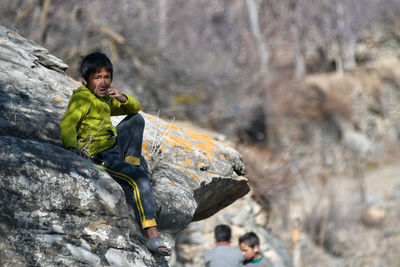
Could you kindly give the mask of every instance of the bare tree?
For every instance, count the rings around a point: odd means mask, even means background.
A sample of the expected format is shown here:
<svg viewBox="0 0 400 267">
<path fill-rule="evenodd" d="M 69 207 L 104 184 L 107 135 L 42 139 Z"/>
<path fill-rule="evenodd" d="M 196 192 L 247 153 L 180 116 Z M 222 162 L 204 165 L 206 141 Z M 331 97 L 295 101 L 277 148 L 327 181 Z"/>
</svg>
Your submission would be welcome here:
<svg viewBox="0 0 400 267">
<path fill-rule="evenodd" d="M 162 48 L 166 46 L 167 38 L 166 40 L 167 26 L 168 0 L 160 0 L 159 3 L 159 17 L 160 25 L 159 36 L 159 40 L 158 42 L 160 47 Z"/>
<path fill-rule="evenodd" d="M 304 43 L 302 39 L 304 37 L 301 33 L 302 24 L 303 24 L 302 20 L 303 18 L 301 10 L 302 6 L 302 0 L 291 0 L 291 7 L 293 15 L 292 16 L 290 28 L 294 41 L 293 47 L 294 53 L 294 77 L 299 78 L 305 75 L 306 70 L 304 54 L 303 47 Z"/>
<path fill-rule="evenodd" d="M 355 43 L 356 39 L 355 34 L 352 30 L 348 16 L 347 8 L 345 13 L 345 8 L 344 1 L 336 1 L 337 29 L 337 39 L 339 47 L 340 53 L 337 62 L 337 72 L 343 73 L 343 69 L 349 69 L 354 68 L 356 64 L 355 61 Z"/>
<path fill-rule="evenodd" d="M 257 49 L 258 49 L 258 53 L 260 58 L 260 72 L 265 75 L 268 74 L 268 67 L 270 55 L 267 45 L 261 33 L 260 27 L 259 20 L 260 5 L 262 0 L 245 0 L 248 11 L 251 29 L 251 31 L 255 40 Z"/>
</svg>

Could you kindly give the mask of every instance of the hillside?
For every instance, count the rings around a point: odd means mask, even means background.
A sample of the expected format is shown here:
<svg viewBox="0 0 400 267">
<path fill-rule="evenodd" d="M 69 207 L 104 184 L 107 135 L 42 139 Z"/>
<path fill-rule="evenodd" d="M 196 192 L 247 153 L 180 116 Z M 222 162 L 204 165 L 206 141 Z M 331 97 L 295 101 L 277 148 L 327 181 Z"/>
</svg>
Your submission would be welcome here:
<svg viewBox="0 0 400 267">
<path fill-rule="evenodd" d="M 285 254 L 279 254 L 280 243 L 274 240 L 274 236 L 282 237 L 296 266 L 365 266 L 372 265 L 396 266 L 399 261 L 398 252 L 399 242 L 397 226 L 400 222 L 398 213 L 400 180 L 398 134 L 396 130 L 400 121 L 399 106 L 400 62 L 396 53 L 379 57 L 365 66 L 343 74 L 324 74 L 310 75 L 294 86 L 282 97 L 285 113 L 280 114 L 276 129 L 287 153 L 278 155 L 269 149 L 258 146 L 237 145 L 248 167 L 253 196 L 267 213 L 260 212 L 258 205 L 248 198 L 241 199 L 209 219 L 191 224 L 188 229 L 178 236 L 180 266 L 201 266 L 201 256 L 204 251 L 213 247 L 212 228 L 219 223 L 231 224 L 236 239 L 246 231 L 254 230 L 262 236 L 263 252 L 271 257 L 277 266 L 285 261 Z M 293 233 L 298 230 L 300 236 L 293 240 Z M 271 232 L 266 236 L 262 229 L 267 229 Z M 239 215 L 243 218 L 247 218 L 246 223 L 239 219 Z"/>
<path fill-rule="evenodd" d="M 151 116 L 204 128 L 215 138 L 231 143 L 243 155 L 253 199 L 243 205 L 262 207 L 268 216 L 259 229 L 270 229 L 285 240 L 288 247 L 293 248 L 291 237 L 293 227 L 301 227 L 300 263 L 304 266 L 364 265 L 362 259 L 386 266 L 398 262 L 397 256 L 386 252 L 397 249 L 397 239 L 385 238 L 396 232 L 389 220 L 397 222 L 395 210 L 397 206 L 391 191 L 388 201 L 380 201 L 370 187 L 376 183 L 379 189 L 381 175 L 395 184 L 397 168 L 389 167 L 391 175 L 379 174 L 380 170 L 399 156 L 400 128 L 400 49 L 400 2 L 396 0 L 334 1 L 264 0 L 214 0 L 196 1 L 166 0 L 154 1 L 132 0 L 110 2 L 100 1 L 23 0 L 11 2 L 3 0 L 0 22 L 16 29 L 24 36 L 36 41 L 69 65 L 67 74 L 79 81 L 78 68 L 81 57 L 91 51 L 100 50 L 111 56 L 115 66 L 116 76 L 114 85 L 138 96 L 143 105 L 143 110 Z M 371 210 L 386 215 L 377 223 L 370 223 L 368 217 Z M 177 266 L 191 266 L 191 255 L 186 255 L 181 262 L 177 259 Z M 248 228 L 244 225 L 236 225 L 239 233 Z M 368 242 L 364 242 L 360 236 L 368 232 Z M 201 264 L 201 257 L 196 255 L 196 264 Z M 359 253 L 352 250 L 365 245 Z M 250 216 L 254 219 L 259 215 L 258 211 Z M 386 245 L 377 248 L 375 242 Z M 352 231 L 358 235 L 350 238 Z M 214 221 L 226 220 L 220 217 Z"/>
</svg>

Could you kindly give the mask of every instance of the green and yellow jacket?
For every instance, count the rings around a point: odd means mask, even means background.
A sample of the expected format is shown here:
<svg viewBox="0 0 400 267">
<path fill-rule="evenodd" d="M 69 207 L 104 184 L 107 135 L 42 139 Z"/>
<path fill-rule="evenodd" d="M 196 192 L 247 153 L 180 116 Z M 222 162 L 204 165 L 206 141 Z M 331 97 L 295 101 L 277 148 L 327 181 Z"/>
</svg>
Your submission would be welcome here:
<svg viewBox="0 0 400 267">
<path fill-rule="evenodd" d="M 126 103 L 121 103 L 117 100 L 108 96 L 101 98 L 96 97 L 87 87 L 82 86 L 72 92 L 73 94 L 68 104 L 68 108 L 60 124 L 62 140 L 66 148 L 76 148 L 83 151 L 90 156 L 113 146 L 117 134 L 116 129 L 112 124 L 110 116 L 132 114 L 138 113 L 141 107 L 139 101 L 134 97 L 124 94 L 128 99 Z"/>
</svg>

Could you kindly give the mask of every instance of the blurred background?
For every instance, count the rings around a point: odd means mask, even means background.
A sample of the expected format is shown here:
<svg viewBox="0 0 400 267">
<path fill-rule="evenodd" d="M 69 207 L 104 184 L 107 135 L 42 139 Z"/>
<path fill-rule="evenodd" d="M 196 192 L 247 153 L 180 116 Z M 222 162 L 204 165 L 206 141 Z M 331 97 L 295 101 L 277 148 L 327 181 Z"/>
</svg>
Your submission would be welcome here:
<svg viewBox="0 0 400 267">
<path fill-rule="evenodd" d="M 177 252 L 173 261 L 174 266 L 201 266 L 201 253 L 213 246 L 211 231 L 217 223 L 228 223 L 235 226 L 236 235 L 255 228 L 262 233 L 265 252 L 272 251 L 272 241 L 265 236 L 273 233 L 287 249 L 292 259 L 281 260 L 279 264 L 302 266 L 384 266 L 398 266 L 400 245 L 400 168 L 398 163 L 400 132 L 400 0 L 319 0 L 162 0 L 156 1 L 134 0 L 98 1 L 90 0 L 20 0 L 10 1 L 0 0 L 0 23 L 16 29 L 22 36 L 36 41 L 69 65 L 67 74 L 80 81 L 78 70 L 82 57 L 90 52 L 101 51 L 110 56 L 114 65 L 114 86 L 137 97 L 142 104 L 143 111 L 171 121 L 205 129 L 219 140 L 230 143 L 241 152 L 248 169 L 247 176 L 253 191 L 237 208 L 233 205 L 227 215 L 218 214 L 209 219 L 213 223 L 195 222 L 177 241 Z M 235 218 L 239 211 L 245 212 L 242 216 L 254 219 L 247 222 Z M 293 238 L 293 231 L 299 231 L 299 238 Z"/>
</svg>

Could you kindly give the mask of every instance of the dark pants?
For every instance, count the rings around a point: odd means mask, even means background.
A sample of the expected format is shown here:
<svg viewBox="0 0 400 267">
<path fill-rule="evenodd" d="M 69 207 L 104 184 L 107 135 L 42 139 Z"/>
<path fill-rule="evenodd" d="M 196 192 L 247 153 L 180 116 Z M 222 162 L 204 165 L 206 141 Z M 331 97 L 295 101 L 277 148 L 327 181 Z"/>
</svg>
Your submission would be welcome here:
<svg viewBox="0 0 400 267">
<path fill-rule="evenodd" d="M 156 225 L 155 217 L 156 213 L 150 180 L 145 170 L 142 165 L 136 166 L 129 163 L 125 162 L 125 158 L 129 156 L 140 158 L 141 154 L 144 127 L 145 123 L 144 118 L 139 114 L 131 114 L 118 124 L 117 129 L 117 138 L 114 146 L 99 153 L 94 156 L 102 161 L 101 167 L 105 169 L 123 188 L 126 196 L 127 202 L 134 208 L 136 216 L 140 218 L 140 223 L 143 229 Z"/>
</svg>

